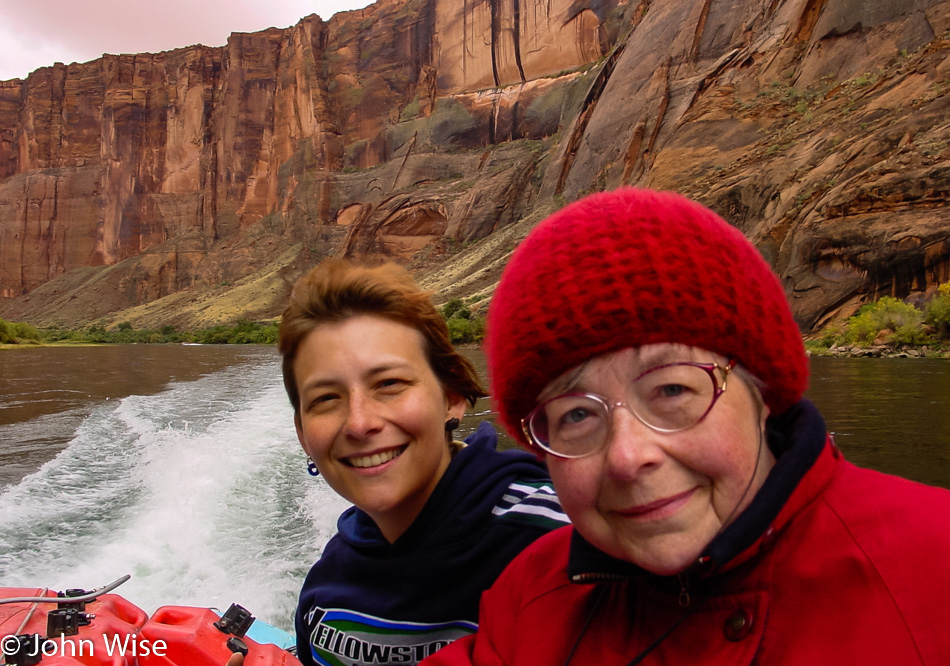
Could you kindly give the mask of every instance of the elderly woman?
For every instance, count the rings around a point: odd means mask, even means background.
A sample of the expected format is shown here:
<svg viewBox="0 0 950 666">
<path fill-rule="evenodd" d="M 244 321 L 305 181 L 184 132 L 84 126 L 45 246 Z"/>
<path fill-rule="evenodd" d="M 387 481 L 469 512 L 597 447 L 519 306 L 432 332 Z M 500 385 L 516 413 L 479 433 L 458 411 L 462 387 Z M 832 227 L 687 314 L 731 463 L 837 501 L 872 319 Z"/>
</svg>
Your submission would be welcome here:
<svg viewBox="0 0 950 666">
<path fill-rule="evenodd" d="M 309 459 L 308 469 L 354 505 L 340 516 L 338 530 L 304 581 L 295 620 L 299 660 L 304 664 L 414 664 L 454 640 L 475 631 L 479 598 L 510 560 L 537 537 L 566 523 L 543 463 L 522 451 L 496 451 L 496 433 L 486 422 L 463 443 L 452 440 L 466 406 L 484 394 L 471 364 L 452 347 L 443 318 L 405 270 L 392 264 L 373 267 L 333 259 L 320 265 L 296 284 L 281 323 L 279 343 L 285 384 L 293 409 L 298 438 Z"/>
<path fill-rule="evenodd" d="M 514 560 L 482 600 L 479 632 L 425 661 L 425 665 L 474 663 L 524 666 L 641 664 L 930 664 L 950 664 L 950 492 L 855 467 L 835 447 L 816 408 L 801 397 L 807 382 L 807 360 L 779 280 L 745 237 L 706 208 L 674 194 L 628 188 L 587 197 L 545 220 L 519 247 L 505 271 L 490 310 L 487 352 L 500 417 L 524 444 L 546 459 L 561 502 L 574 524 L 543 537 Z"/>
</svg>

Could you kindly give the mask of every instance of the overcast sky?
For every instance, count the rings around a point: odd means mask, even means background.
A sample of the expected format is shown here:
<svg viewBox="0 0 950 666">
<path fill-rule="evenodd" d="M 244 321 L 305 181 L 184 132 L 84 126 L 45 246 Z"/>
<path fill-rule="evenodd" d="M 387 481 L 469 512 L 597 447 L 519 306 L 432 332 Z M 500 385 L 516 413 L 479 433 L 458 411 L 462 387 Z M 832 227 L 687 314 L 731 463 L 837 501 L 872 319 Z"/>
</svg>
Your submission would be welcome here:
<svg viewBox="0 0 950 666">
<path fill-rule="evenodd" d="M 0 0 L 0 80 L 24 78 L 35 69 L 59 62 L 67 64 L 92 60 L 106 53 L 154 53 L 199 43 L 208 46 L 223 46 L 231 32 L 255 32 L 271 27 L 284 28 L 295 24 L 303 17 L 315 12 L 326 21 L 336 12 L 368 6 L 373 0 Z"/>
</svg>

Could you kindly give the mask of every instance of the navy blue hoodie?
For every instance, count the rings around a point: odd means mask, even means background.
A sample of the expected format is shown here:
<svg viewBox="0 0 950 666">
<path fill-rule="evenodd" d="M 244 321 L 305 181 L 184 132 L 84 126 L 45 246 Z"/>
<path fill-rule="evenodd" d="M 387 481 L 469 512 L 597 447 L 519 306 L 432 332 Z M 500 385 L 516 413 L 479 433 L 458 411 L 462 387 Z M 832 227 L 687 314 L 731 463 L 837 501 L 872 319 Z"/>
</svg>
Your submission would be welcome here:
<svg viewBox="0 0 950 666">
<path fill-rule="evenodd" d="M 441 647 L 476 630 L 480 595 L 519 552 L 541 535 L 567 523 L 544 465 L 529 453 L 513 450 L 496 452 L 497 436 L 491 425 L 484 421 L 454 458 L 415 521 L 393 544 L 388 543 L 372 519 L 354 506 L 344 512 L 338 522 L 338 531 L 305 579 L 295 619 L 299 660 L 306 666 L 317 664 L 344 666 L 414 665 Z"/>
</svg>

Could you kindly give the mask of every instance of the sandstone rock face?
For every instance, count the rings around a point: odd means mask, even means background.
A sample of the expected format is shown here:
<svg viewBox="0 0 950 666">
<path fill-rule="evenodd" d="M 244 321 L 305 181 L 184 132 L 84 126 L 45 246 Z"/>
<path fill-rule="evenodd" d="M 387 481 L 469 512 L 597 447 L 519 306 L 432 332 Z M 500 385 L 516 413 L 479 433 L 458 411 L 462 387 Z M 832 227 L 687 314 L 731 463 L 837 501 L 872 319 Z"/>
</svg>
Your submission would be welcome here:
<svg viewBox="0 0 950 666">
<path fill-rule="evenodd" d="M 925 292 L 950 279 L 950 163 L 948 97 L 950 90 L 950 0 L 670 0 L 664 3 L 627 0 L 381 0 L 366 9 L 337 14 L 329 23 L 310 15 L 291 28 L 232 35 L 225 48 L 190 47 L 163 53 L 104 57 L 88 63 L 45 67 L 24 80 L 0 82 L 0 316 L 43 324 L 128 319 L 137 325 L 195 325 L 219 318 L 279 315 L 288 287 L 299 273 L 328 255 L 383 255 L 408 263 L 440 298 L 490 291 L 509 251 L 542 215 L 589 192 L 627 184 L 677 190 L 713 207 L 754 241 L 783 278 L 799 321 L 805 329 L 877 296 Z M 230 293 L 233 308 L 182 305 L 226 301 Z"/>
<path fill-rule="evenodd" d="M 460 12 L 456 0 L 437 0 L 435 10 L 437 40 L 433 60 L 440 90 L 451 93 L 499 87 L 529 81 L 554 72 L 597 60 L 609 45 L 604 28 L 604 20 L 617 3 L 602 2 L 588 3 L 549 2 L 544 0 L 466 0 Z"/>
<path fill-rule="evenodd" d="M 843 308 L 849 314 L 859 302 L 888 294 L 900 297 L 929 290 L 950 278 L 950 210 L 946 207 L 948 188 L 947 96 L 949 3 L 932 0 L 905 2 L 794 1 L 782 2 L 655 3 L 608 62 L 609 76 L 599 81 L 560 147 L 556 164 L 548 170 L 542 192 L 560 193 L 570 200 L 588 191 L 630 184 L 676 190 L 707 203 L 752 238 L 784 279 L 799 322 L 807 329 Z M 654 49 L 654 44 L 672 44 L 667 50 Z"/>
<path fill-rule="evenodd" d="M 380 252 L 404 258 L 447 233 L 450 214 L 445 203 L 405 195 L 390 200 L 397 189 L 477 173 L 484 158 L 449 154 L 438 160 L 421 155 L 490 146 L 526 136 L 543 137 L 557 132 L 559 110 L 532 110 L 529 103 L 558 82 L 537 77 L 587 64 L 608 46 L 602 26 L 617 2 L 553 3 L 472 2 L 463 7 L 445 0 L 407 3 L 384 0 L 369 8 L 336 16 L 329 24 L 312 15 L 289 29 L 232 35 L 225 48 L 191 47 L 165 53 L 104 57 L 93 62 L 40 69 L 24 81 L 3 82 L 0 91 L 0 296 L 19 302 L 2 304 L 6 313 L 44 316 L 40 298 L 22 299 L 49 280 L 89 266 L 115 266 L 134 259 L 126 269 L 138 286 L 121 290 L 128 302 L 77 295 L 72 319 L 98 317 L 121 305 L 136 305 L 185 289 L 231 282 L 267 264 L 268 258 L 253 254 L 235 262 L 234 248 L 266 235 L 283 244 L 304 240 L 312 250 L 309 260 L 337 252 Z M 482 237 L 512 211 L 451 213 L 452 232 L 460 238 Z M 348 169 L 378 167 L 380 174 L 350 177 Z M 339 212 L 365 206 L 355 226 Z M 490 181 L 507 193 L 513 185 L 502 174 Z M 521 158 L 514 180 L 523 181 L 526 166 Z M 490 190 L 481 182 L 468 200 Z"/>
</svg>

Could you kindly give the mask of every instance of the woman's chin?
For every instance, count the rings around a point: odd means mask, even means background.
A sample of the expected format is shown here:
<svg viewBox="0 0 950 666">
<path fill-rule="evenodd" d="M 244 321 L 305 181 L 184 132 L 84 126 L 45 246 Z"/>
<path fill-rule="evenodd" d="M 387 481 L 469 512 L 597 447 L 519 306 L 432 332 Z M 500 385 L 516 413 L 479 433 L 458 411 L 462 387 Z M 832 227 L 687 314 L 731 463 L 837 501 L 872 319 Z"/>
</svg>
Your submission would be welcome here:
<svg viewBox="0 0 950 666">
<path fill-rule="evenodd" d="M 642 541 L 634 544 L 612 544 L 598 547 L 614 557 L 634 564 L 647 571 L 660 576 L 669 576 L 681 573 L 693 565 L 702 553 L 705 545 L 697 545 L 693 543 L 684 544 L 677 539 L 669 539 L 661 540 L 654 544 L 650 544 L 647 538 L 646 543 Z"/>
</svg>

